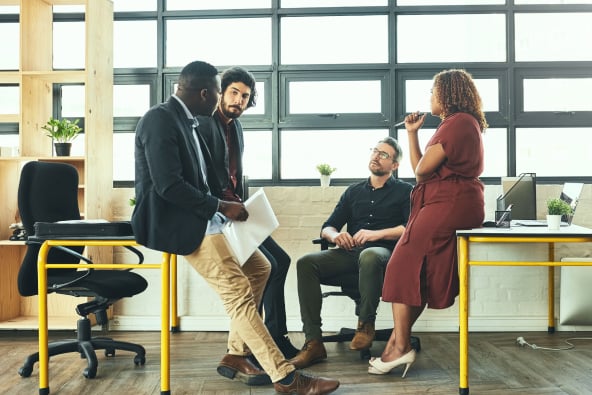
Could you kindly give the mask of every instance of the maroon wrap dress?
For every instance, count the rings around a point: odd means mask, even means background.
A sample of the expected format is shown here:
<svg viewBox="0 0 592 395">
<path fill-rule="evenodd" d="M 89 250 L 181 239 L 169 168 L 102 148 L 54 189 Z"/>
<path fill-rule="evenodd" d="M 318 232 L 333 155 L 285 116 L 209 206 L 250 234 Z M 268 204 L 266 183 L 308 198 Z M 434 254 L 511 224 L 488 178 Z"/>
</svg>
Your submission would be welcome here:
<svg viewBox="0 0 592 395">
<path fill-rule="evenodd" d="M 406 229 L 397 244 L 387 266 L 383 286 L 382 301 L 400 303 L 412 306 L 420 306 L 425 303 L 429 308 L 442 309 L 453 305 L 459 289 L 457 258 L 456 230 L 481 227 L 484 217 L 484 186 L 478 178 L 483 170 L 483 146 L 481 133 L 478 122 L 472 115 L 458 112 L 444 119 L 426 146 L 441 143 L 447 158 L 440 166 L 431 178 L 416 185 L 411 194 L 411 213 Z"/>
</svg>

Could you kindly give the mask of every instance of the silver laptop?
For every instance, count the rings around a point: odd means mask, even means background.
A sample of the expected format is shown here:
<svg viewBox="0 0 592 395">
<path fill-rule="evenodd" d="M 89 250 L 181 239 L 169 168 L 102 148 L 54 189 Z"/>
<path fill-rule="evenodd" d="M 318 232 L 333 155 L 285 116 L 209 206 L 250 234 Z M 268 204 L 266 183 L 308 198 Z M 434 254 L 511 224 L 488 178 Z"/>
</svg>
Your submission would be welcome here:
<svg viewBox="0 0 592 395">
<path fill-rule="evenodd" d="M 564 215 L 562 218 L 561 226 L 570 226 L 578 203 L 581 192 L 583 188 L 583 183 L 565 183 L 562 191 L 560 195 L 560 199 L 568 203 L 572 208 L 572 215 Z M 512 225 L 519 226 L 547 226 L 547 220 L 516 220 L 512 221 Z"/>
</svg>

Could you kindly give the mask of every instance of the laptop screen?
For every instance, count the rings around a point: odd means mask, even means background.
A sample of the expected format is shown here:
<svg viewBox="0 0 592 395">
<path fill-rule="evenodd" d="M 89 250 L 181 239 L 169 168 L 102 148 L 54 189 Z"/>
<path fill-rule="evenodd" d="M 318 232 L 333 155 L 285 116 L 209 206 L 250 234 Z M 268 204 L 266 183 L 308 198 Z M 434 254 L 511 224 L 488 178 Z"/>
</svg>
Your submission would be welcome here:
<svg viewBox="0 0 592 395">
<path fill-rule="evenodd" d="M 574 215 L 578 203 L 581 192 L 583 187 L 583 183 L 565 183 L 561 192 L 560 199 L 568 203 L 572 208 Z M 569 216 L 565 215 L 562 217 L 562 221 L 566 222 L 569 224 L 571 224 L 573 218 L 573 214 Z"/>
</svg>

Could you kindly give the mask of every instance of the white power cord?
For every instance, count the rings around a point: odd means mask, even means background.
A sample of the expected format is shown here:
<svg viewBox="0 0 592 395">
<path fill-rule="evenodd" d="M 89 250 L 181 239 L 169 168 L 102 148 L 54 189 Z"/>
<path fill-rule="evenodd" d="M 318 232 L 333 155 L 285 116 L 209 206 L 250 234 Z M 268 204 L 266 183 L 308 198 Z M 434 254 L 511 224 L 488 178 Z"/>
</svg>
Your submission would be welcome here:
<svg viewBox="0 0 592 395">
<path fill-rule="evenodd" d="M 535 344 L 529 344 L 526 340 L 521 336 L 516 339 L 516 345 L 523 347 L 527 346 L 533 349 L 538 349 L 552 351 L 560 351 L 569 350 L 575 348 L 575 345 L 569 341 L 578 340 L 592 340 L 592 338 L 587 337 L 579 338 L 569 338 L 564 340 L 565 343 L 568 344 L 568 347 L 559 348 L 555 348 L 538 346 Z"/>
</svg>

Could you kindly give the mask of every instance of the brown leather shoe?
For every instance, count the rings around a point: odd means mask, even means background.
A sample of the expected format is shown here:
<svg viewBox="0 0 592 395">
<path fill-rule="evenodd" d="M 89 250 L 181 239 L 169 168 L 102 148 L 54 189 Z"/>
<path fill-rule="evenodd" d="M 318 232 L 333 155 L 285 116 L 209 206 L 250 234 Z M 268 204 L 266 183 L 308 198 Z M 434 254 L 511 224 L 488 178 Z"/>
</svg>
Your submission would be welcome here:
<svg viewBox="0 0 592 395">
<path fill-rule="evenodd" d="M 338 380 L 320 377 L 311 376 L 295 370 L 294 374 L 295 376 L 292 383 L 288 385 L 284 385 L 278 382 L 274 383 L 274 390 L 279 393 L 303 395 L 317 395 L 328 394 L 334 391 L 339 387 L 340 383 Z"/>
<path fill-rule="evenodd" d="M 317 339 L 313 339 L 305 342 L 304 346 L 302 348 L 295 357 L 289 360 L 297 369 L 301 369 L 309 366 L 313 364 L 321 361 L 327 358 L 326 350 L 322 341 Z"/>
<path fill-rule="evenodd" d="M 375 337 L 375 327 L 373 322 L 366 322 L 358 321 L 358 327 L 352 340 L 349 348 L 352 350 L 357 350 L 357 351 L 369 349 L 372 345 L 372 343 Z"/>
<path fill-rule="evenodd" d="M 264 371 L 260 369 L 248 359 L 248 357 L 226 354 L 217 367 L 217 372 L 221 375 L 230 379 L 234 379 L 235 377 L 239 380 L 248 385 L 267 385 L 271 383 L 271 379 Z"/>
</svg>

